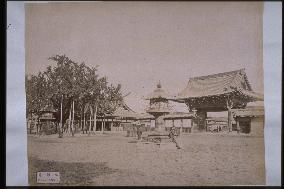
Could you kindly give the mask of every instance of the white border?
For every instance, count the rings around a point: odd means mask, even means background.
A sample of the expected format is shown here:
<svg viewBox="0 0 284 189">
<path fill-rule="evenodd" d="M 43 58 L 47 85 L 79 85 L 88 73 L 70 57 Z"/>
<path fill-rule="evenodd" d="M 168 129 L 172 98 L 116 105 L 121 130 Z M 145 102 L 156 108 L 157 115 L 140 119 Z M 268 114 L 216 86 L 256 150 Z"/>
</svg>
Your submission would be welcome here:
<svg viewBox="0 0 284 189">
<path fill-rule="evenodd" d="M 25 119 L 25 99 L 24 78 L 25 72 L 24 31 L 24 2 L 11 2 L 7 1 L 7 25 L 12 24 L 7 31 L 7 118 L 7 134 L 6 140 L 7 144 L 6 159 L 6 182 L 7 186 L 28 186 L 28 181 L 27 150 L 26 146 L 27 142 Z M 264 13 L 264 73 L 265 95 L 265 145 L 267 185 L 281 185 L 281 114 L 281 96 L 282 36 L 282 2 L 265 2 Z"/>
</svg>

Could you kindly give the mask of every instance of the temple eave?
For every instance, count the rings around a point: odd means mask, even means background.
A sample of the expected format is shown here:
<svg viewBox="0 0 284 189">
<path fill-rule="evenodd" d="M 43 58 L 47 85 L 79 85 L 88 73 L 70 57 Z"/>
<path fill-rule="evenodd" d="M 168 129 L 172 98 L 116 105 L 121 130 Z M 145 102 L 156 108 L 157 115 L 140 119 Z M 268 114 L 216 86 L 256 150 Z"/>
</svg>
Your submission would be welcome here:
<svg viewBox="0 0 284 189">
<path fill-rule="evenodd" d="M 253 92 L 241 91 L 232 91 L 234 92 L 219 94 L 215 95 L 197 96 L 176 96 L 175 98 L 169 99 L 176 102 L 178 102 L 183 103 L 187 101 L 197 101 L 197 100 L 217 98 L 226 99 L 229 97 L 242 100 L 243 101 L 249 102 L 263 100 L 263 97 L 260 95 Z"/>
</svg>

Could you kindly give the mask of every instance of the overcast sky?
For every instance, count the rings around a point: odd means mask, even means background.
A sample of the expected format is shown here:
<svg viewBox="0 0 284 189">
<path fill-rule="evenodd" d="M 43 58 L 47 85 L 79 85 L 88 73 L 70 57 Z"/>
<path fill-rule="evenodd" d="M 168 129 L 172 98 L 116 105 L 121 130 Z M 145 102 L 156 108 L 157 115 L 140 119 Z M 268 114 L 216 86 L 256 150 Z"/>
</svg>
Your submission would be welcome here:
<svg viewBox="0 0 284 189">
<path fill-rule="evenodd" d="M 57 54 L 64 54 L 78 62 L 83 62 L 91 66 L 99 65 L 99 75 L 107 76 L 110 82 L 116 84 L 121 83 L 124 94 L 131 92 L 125 99 L 126 103 L 132 108 L 140 113 L 148 103 L 142 97 L 153 91 L 160 79 L 163 88 L 174 95 L 186 87 L 187 82 L 190 77 L 212 74 L 245 68 L 250 82 L 255 91 L 263 93 L 262 46 L 262 2 L 104 2 L 68 3 L 33 3 L 28 5 L 26 11 L 26 73 L 34 74 L 52 64 L 47 58 Z M 182 106 L 176 108 L 182 110 Z"/>
</svg>

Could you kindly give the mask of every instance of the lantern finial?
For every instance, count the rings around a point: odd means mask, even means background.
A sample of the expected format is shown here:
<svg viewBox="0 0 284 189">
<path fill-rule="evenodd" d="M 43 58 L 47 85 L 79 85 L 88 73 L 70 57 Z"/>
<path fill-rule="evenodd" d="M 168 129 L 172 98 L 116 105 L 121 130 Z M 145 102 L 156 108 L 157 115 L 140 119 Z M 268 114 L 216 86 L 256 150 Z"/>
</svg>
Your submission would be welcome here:
<svg viewBox="0 0 284 189">
<path fill-rule="evenodd" d="M 160 79 L 157 85 L 157 88 L 161 88 L 161 84 Z"/>
</svg>

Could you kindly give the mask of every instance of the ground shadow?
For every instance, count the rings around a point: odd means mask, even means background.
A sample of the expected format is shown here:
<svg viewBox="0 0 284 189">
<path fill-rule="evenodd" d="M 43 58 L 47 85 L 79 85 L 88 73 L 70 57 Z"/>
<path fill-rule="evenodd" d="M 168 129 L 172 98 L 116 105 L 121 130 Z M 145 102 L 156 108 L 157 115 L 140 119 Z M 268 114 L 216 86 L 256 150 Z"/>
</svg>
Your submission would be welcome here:
<svg viewBox="0 0 284 189">
<path fill-rule="evenodd" d="M 107 167 L 105 162 L 103 163 L 76 163 L 72 162 L 72 163 L 52 161 L 48 160 L 41 160 L 37 158 L 33 157 L 29 157 L 29 185 L 37 185 L 41 186 L 48 185 L 54 185 L 52 184 L 38 184 L 36 181 L 36 176 L 37 172 L 60 172 L 60 184 L 53 184 L 56 185 L 96 185 L 93 178 L 103 175 L 107 174 L 111 174 L 117 172 L 118 170 Z"/>
</svg>

